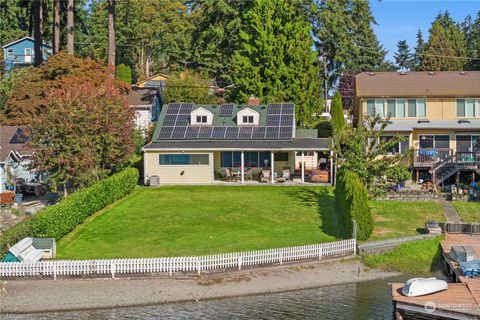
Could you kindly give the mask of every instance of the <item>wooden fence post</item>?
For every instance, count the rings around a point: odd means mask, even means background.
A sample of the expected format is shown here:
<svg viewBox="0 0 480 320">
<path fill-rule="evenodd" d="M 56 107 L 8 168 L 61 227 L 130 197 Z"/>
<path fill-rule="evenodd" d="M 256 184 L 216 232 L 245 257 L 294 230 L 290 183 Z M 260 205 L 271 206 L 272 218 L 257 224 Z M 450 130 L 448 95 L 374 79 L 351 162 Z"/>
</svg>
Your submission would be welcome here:
<svg viewBox="0 0 480 320">
<path fill-rule="evenodd" d="M 242 262 L 242 258 L 241 254 L 238 258 L 238 270 L 241 271 Z"/>
<path fill-rule="evenodd" d="M 201 273 L 201 270 L 200 257 L 197 257 L 197 273 L 199 277 Z"/>
<path fill-rule="evenodd" d="M 279 260 L 281 266 L 283 263 L 283 251 L 281 251 L 280 253 L 280 257 Z"/>
<path fill-rule="evenodd" d="M 54 261 L 53 266 L 54 281 L 55 280 L 57 279 L 57 275 L 56 264 Z"/>
<path fill-rule="evenodd" d="M 318 258 L 320 261 L 322 259 L 323 249 L 322 247 L 319 247 Z"/>
<path fill-rule="evenodd" d="M 115 279 L 115 270 L 116 272 L 115 267 L 115 263 L 113 259 L 111 262 L 111 275 L 112 279 Z"/>
</svg>

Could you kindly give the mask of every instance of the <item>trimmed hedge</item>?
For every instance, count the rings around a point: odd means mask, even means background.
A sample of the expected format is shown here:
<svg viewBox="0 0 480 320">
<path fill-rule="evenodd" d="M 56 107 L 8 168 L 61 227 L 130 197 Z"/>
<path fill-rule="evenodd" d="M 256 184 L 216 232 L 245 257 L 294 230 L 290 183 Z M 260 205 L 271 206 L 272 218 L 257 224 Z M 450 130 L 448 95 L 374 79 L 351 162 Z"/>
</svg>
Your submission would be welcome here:
<svg viewBox="0 0 480 320">
<path fill-rule="evenodd" d="M 374 224 L 374 220 L 368 204 L 368 193 L 357 174 L 353 172 L 344 170 L 340 170 L 337 175 L 337 183 L 335 189 L 335 193 L 337 206 L 342 215 L 346 230 L 348 234 L 353 236 L 353 219 L 357 224 L 357 240 L 367 240 L 373 232 Z"/>
<path fill-rule="evenodd" d="M 0 257 L 5 255 L 8 251 L 8 246 L 13 245 L 21 240 L 26 237 L 30 236 L 31 230 L 30 226 L 31 218 L 29 217 L 24 220 L 11 228 L 3 232 L 3 233 L 0 237 Z"/>
<path fill-rule="evenodd" d="M 48 207 L 35 215 L 30 224 L 31 236 L 36 237 L 51 237 L 58 240 L 69 233 L 78 225 L 84 222 L 87 217 L 104 208 L 108 205 L 132 192 L 136 185 L 139 178 L 139 173 L 137 169 L 133 168 L 128 168 L 120 172 L 100 181 L 89 187 L 77 191 L 56 205 Z"/>
<path fill-rule="evenodd" d="M 317 134 L 318 138 L 329 138 L 333 136 L 333 131 L 332 122 L 330 121 L 323 120 L 319 122 L 317 126 Z"/>
</svg>

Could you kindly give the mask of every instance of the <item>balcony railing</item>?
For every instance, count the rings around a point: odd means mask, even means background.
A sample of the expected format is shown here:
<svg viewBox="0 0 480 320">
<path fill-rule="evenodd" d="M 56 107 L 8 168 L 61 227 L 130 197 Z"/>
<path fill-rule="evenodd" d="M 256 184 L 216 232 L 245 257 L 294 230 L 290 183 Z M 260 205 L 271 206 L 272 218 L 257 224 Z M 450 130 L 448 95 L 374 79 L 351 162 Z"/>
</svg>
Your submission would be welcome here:
<svg viewBox="0 0 480 320">
<path fill-rule="evenodd" d="M 414 166 L 419 167 L 431 167 L 435 164 L 439 162 L 444 160 L 453 154 L 453 150 L 444 148 L 431 148 L 427 149 L 418 149 L 414 150 Z"/>
</svg>

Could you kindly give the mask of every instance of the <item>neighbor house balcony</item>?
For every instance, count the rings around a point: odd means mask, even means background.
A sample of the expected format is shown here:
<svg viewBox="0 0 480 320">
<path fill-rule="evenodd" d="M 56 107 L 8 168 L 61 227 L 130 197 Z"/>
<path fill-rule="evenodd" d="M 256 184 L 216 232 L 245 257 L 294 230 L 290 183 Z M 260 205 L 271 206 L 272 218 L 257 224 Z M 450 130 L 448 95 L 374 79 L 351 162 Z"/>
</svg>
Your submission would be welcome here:
<svg viewBox="0 0 480 320">
<path fill-rule="evenodd" d="M 446 148 L 428 148 L 424 149 L 414 149 L 414 167 L 418 167 L 431 168 L 437 163 L 444 160 L 453 154 L 453 150 Z"/>
</svg>

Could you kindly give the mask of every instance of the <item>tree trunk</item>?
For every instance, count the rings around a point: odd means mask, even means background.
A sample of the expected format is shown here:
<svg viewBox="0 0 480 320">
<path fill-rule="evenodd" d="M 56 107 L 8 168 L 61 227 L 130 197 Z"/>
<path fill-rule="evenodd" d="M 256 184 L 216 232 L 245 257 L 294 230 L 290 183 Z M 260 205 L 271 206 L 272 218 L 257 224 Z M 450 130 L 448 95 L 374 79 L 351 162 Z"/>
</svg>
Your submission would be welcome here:
<svg viewBox="0 0 480 320">
<path fill-rule="evenodd" d="M 38 0 L 34 2 L 34 65 L 39 66 L 42 62 L 43 58 L 42 51 L 42 29 L 43 9 L 42 11 L 43 4 L 43 0 Z"/>
<path fill-rule="evenodd" d="M 53 53 L 55 54 L 59 52 L 60 48 L 60 0 L 54 0 L 53 5 Z"/>
<path fill-rule="evenodd" d="M 150 77 L 150 73 L 151 57 L 151 50 L 152 49 L 148 48 L 146 50 L 146 56 L 145 73 L 146 77 L 148 78 Z"/>
<path fill-rule="evenodd" d="M 65 181 L 63 184 L 63 191 L 64 197 L 65 199 L 68 195 L 67 187 L 67 183 Z"/>
<path fill-rule="evenodd" d="M 67 50 L 69 54 L 73 55 L 74 53 L 74 0 L 68 0 L 67 13 Z"/>
<path fill-rule="evenodd" d="M 115 41 L 115 0 L 108 0 L 108 66 L 111 70 L 110 71 L 112 75 L 113 77 L 115 73 L 115 56 L 116 52 Z"/>
</svg>

